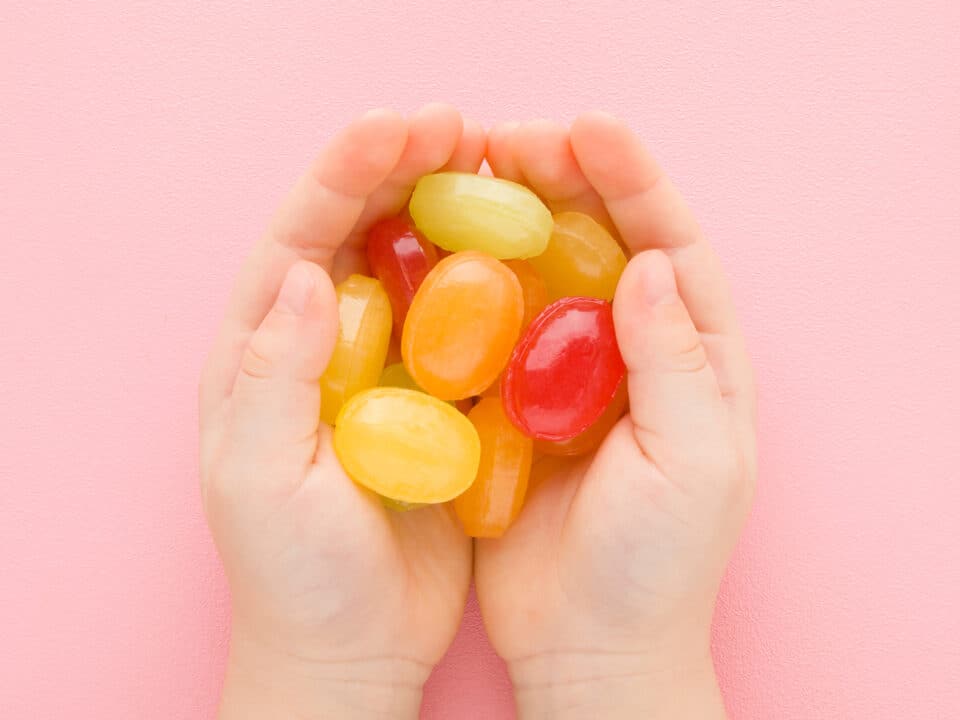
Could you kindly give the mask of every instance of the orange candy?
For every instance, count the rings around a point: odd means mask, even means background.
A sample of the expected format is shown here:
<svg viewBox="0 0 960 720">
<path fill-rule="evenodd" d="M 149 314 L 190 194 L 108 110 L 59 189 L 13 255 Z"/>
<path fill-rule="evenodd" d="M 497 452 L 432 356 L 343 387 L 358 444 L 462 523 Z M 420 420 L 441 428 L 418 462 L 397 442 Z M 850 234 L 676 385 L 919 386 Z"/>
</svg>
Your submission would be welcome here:
<svg viewBox="0 0 960 720">
<path fill-rule="evenodd" d="M 533 442 L 514 427 L 505 414 L 500 398 L 485 398 L 470 411 L 468 418 L 476 429 L 480 439 L 480 463 L 474 483 L 454 500 L 454 508 L 467 534 L 473 537 L 497 538 L 503 535 L 518 515 L 524 501 L 532 462 Z"/>
<path fill-rule="evenodd" d="M 502 378 L 502 374 L 496 378 L 492 384 L 481 393 L 480 397 L 484 398 L 493 397 L 500 398 L 500 387 Z"/>
<path fill-rule="evenodd" d="M 524 312 L 522 287 L 516 276 L 502 263 L 488 255 L 474 251 L 463 251 L 441 260 L 427 275 L 414 298 L 407 315 L 401 341 L 401 352 L 404 364 L 411 376 L 425 391 L 442 400 L 460 400 L 480 393 L 493 383 L 504 368 L 519 336 Z"/>
</svg>

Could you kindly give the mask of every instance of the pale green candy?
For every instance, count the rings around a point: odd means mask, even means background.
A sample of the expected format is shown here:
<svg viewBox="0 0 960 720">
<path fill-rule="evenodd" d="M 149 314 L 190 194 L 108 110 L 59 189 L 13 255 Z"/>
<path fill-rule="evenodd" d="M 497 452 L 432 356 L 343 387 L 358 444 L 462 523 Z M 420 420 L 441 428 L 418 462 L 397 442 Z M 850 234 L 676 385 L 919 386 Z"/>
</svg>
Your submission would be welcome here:
<svg viewBox="0 0 960 720">
<path fill-rule="evenodd" d="M 393 387 L 409 389 L 421 392 L 425 392 L 410 375 L 402 363 L 394 363 L 386 366 L 381 374 L 378 384 L 381 387 Z M 451 401 L 447 403 L 455 407 L 455 403 Z"/>
<path fill-rule="evenodd" d="M 378 385 L 382 387 L 396 387 L 425 392 L 413 379 L 402 363 L 393 363 L 385 367 L 382 372 L 379 380 Z"/>
<path fill-rule="evenodd" d="M 379 496 L 381 503 L 385 508 L 398 512 L 405 512 L 418 509 L 425 506 L 427 504 L 421 503 L 410 503 L 397 500 L 383 496 Z"/>
<path fill-rule="evenodd" d="M 445 172 L 423 176 L 417 183 L 409 203 L 409 212 L 417 227 L 431 242 L 448 251 L 476 250 L 500 259 L 527 258 L 541 254 L 547 247 L 553 226 L 553 219 L 549 210 L 533 192 L 520 184 L 497 178 L 466 173 Z"/>
</svg>

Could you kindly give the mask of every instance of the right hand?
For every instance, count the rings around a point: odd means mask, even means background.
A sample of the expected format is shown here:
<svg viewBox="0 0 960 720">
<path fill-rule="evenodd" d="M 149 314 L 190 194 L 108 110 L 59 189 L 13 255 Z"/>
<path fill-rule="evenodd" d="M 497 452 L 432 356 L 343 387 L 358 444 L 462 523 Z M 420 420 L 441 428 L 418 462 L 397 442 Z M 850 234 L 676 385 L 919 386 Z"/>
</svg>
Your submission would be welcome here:
<svg viewBox="0 0 960 720">
<path fill-rule="evenodd" d="M 453 639 L 462 615 L 471 573 L 471 546 L 446 505 L 406 514 L 387 511 L 376 497 L 349 481 L 332 449 L 330 428 L 320 424 L 320 379 L 337 338 L 338 310 L 332 282 L 364 268 L 363 237 L 373 221 L 401 210 L 419 176 L 444 168 L 476 172 L 483 155 L 486 137 L 479 125 L 464 122 L 452 107 L 427 106 L 408 120 L 388 111 L 367 113 L 335 137 L 292 191 L 272 225 L 242 268 L 223 326 L 205 368 L 200 386 L 202 491 L 206 513 L 229 580 L 233 605 L 231 650 L 221 712 L 223 718 L 304 717 L 417 717 L 422 685 Z"/>
</svg>

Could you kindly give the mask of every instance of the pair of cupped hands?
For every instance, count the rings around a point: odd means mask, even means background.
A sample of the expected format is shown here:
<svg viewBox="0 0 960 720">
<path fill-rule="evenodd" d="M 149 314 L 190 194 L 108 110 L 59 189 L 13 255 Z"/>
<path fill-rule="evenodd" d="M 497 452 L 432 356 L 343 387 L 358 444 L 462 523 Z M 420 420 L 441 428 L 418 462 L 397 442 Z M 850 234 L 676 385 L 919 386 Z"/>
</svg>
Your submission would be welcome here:
<svg viewBox="0 0 960 720">
<path fill-rule="evenodd" d="M 202 487 L 205 510 L 229 580 L 233 605 L 231 646 L 221 708 L 221 718 L 416 718 L 424 683 L 456 634 L 472 578 L 490 641 L 508 666 L 520 718 L 721 718 L 724 713 L 710 654 L 710 626 L 718 584 L 750 505 L 755 481 L 755 396 L 750 366 L 721 266 L 677 190 L 626 124 L 601 112 L 581 115 L 569 128 L 547 121 L 499 124 L 488 133 L 447 105 L 429 104 L 408 118 L 380 109 L 363 115 L 333 138 L 299 180 L 240 271 L 223 323 L 203 372 L 200 386 Z M 450 507 L 441 504 L 405 513 L 392 512 L 347 477 L 333 452 L 330 429 L 319 421 L 319 383 L 337 337 L 338 312 L 333 283 L 365 269 L 364 234 L 374 221 L 402 210 L 419 176 L 442 170 L 476 172 L 485 157 L 494 174 L 530 186 L 553 211 L 582 210 L 615 231 L 633 253 L 612 303 L 618 340 L 628 371 L 629 411 L 592 456 L 571 459 L 543 458 L 534 464 L 526 507 L 503 539 L 474 541 L 464 535 Z"/>
</svg>

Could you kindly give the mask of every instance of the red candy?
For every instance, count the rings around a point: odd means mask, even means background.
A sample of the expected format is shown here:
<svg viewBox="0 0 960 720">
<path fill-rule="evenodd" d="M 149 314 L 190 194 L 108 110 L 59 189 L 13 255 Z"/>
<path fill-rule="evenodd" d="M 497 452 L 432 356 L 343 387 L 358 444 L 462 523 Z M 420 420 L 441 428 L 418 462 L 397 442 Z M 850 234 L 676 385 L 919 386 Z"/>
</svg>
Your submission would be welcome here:
<svg viewBox="0 0 960 720">
<path fill-rule="evenodd" d="M 539 440 L 566 441 L 580 434 L 598 420 L 612 400 L 625 373 L 625 367 L 616 340 L 611 305 L 604 300 L 584 297 L 567 297 L 552 303 L 535 318 L 516 345 L 501 381 L 501 395 L 505 412 L 513 424 L 528 436 Z"/>
<path fill-rule="evenodd" d="M 379 222 L 368 232 L 367 256 L 371 271 L 381 282 L 389 298 L 393 312 L 393 329 L 397 337 L 401 335 L 404 321 L 414 295 L 424 278 L 438 261 L 437 249 L 413 225 L 411 221 L 403 217 L 392 217 Z"/>
</svg>

